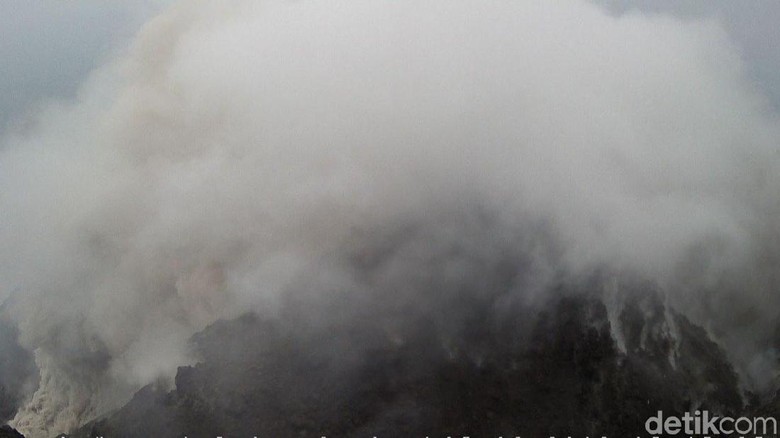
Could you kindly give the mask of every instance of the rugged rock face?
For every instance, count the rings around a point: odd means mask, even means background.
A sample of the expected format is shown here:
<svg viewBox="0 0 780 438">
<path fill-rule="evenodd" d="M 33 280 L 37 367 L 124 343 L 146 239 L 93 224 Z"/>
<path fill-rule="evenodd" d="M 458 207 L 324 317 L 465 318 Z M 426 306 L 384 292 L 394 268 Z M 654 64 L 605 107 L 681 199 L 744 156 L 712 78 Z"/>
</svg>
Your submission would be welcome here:
<svg viewBox="0 0 780 438">
<path fill-rule="evenodd" d="M 9 426 L 5 425 L 1 426 L 0 427 L 0 438 L 24 438 L 24 436 L 14 429 Z"/>
<path fill-rule="evenodd" d="M 226 434 L 236 436 L 338 436 L 342 437 L 451 435 L 492 436 L 521 434 L 525 436 L 577 435 L 641 436 L 646 418 L 661 409 L 668 413 L 699 409 L 735 414 L 744 409 L 735 375 L 718 346 L 686 318 L 666 308 L 654 292 L 619 308 L 620 342 L 615 341 L 608 310 L 602 300 L 583 293 L 562 293 L 544 312 L 499 324 L 479 318 L 490 316 L 490 309 L 475 302 L 472 321 L 460 339 L 443 344 L 433 327 L 422 318 L 402 336 L 371 325 L 332 327 L 327 331 L 305 333 L 252 315 L 215 324 L 193 339 L 204 360 L 196 366 L 179 368 L 174 391 L 166 392 L 150 386 L 140 391 L 124 408 L 73 433 L 74 437 L 110 436 L 125 437 L 169 436 L 210 437 Z M 531 336 L 517 336 L 519 328 L 528 329 Z"/>
<path fill-rule="evenodd" d="M 777 398 L 763 402 L 740 393 L 737 377 L 722 351 L 703 330 L 665 304 L 662 293 L 649 284 L 624 280 L 618 295 L 603 278 L 552 287 L 545 302 L 528 305 L 512 304 L 511 312 L 499 305 L 501 293 L 478 295 L 472 289 L 442 297 L 442 305 L 415 309 L 395 309 L 385 306 L 343 306 L 346 295 L 311 304 L 327 315 L 314 322 L 304 303 L 291 301 L 274 318 L 247 314 L 235 320 L 217 322 L 191 339 L 202 360 L 197 365 L 179 368 L 173 391 L 149 385 L 138 392 L 123 408 L 71 432 L 70 437 L 229 436 L 321 437 L 410 436 L 643 436 L 645 419 L 662 409 L 667 415 L 702 408 L 718 414 L 778 416 L 780 409 Z M 2 406 L 11 414 L 19 403 L 8 397 Z M 0 429 L 0 438 L 22 436 L 10 428 Z M 13 384 L 6 364 L 3 384 Z M 7 339 L 5 349 L 21 348 Z"/>
</svg>

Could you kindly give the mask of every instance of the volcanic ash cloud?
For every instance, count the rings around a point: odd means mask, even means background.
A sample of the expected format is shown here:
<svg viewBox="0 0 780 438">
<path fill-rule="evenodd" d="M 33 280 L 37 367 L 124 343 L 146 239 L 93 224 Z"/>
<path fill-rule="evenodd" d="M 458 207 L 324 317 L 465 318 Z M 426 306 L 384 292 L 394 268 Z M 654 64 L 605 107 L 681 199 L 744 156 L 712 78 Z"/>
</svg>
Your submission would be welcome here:
<svg viewBox="0 0 780 438">
<path fill-rule="evenodd" d="M 252 311 L 271 317 L 291 294 L 311 301 L 331 290 L 362 292 L 371 288 L 350 260 L 380 254 L 385 231 L 417 223 L 439 231 L 425 238 L 382 277 L 398 279 L 394 291 L 402 295 L 418 256 L 445 259 L 451 255 L 440 242 L 463 241 L 478 261 L 500 258 L 495 240 L 544 230 L 545 242 L 527 247 L 539 280 L 532 298 L 544 300 L 545 282 L 554 275 L 579 275 L 598 270 L 630 273 L 657 283 L 666 291 L 669 302 L 709 330 L 729 352 L 747 387 L 769 388 L 776 364 L 771 346 L 777 332 L 780 189 L 777 116 L 745 76 L 740 59 L 716 21 L 684 22 L 661 16 L 614 16 L 583 2 L 424 1 L 302 1 L 181 2 L 146 24 L 126 55 L 94 73 L 75 102 L 53 105 L 38 115 L 31 129 L 6 136 L 0 150 L 0 298 L 7 297 L 5 313 L 20 330 L 20 343 L 35 355 L 41 383 L 12 423 L 34 436 L 70 429 L 124 403 L 141 385 L 172 378 L 177 366 L 195 363 L 186 339 L 214 321 Z M 475 208 L 490 212 L 500 226 L 485 234 L 469 220 Z"/>
</svg>

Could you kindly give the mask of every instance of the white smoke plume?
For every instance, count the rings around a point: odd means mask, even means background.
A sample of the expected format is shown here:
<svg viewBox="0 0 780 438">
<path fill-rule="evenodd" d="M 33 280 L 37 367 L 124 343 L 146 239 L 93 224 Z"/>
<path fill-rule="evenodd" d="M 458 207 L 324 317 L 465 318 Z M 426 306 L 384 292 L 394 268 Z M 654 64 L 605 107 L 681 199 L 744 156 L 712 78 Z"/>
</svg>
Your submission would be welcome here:
<svg viewBox="0 0 780 438">
<path fill-rule="evenodd" d="M 4 138 L 0 150 L 0 296 L 6 299 L 24 347 L 34 352 L 42 376 L 38 389 L 12 423 L 34 437 L 68 430 L 120 405 L 141 385 L 172 378 L 177 366 L 193 363 L 186 339 L 212 322 L 251 310 L 273 316 L 281 298 L 301 291 L 300 284 L 319 284 L 324 289 L 360 289 L 362 282 L 340 264 L 346 253 L 373 251 L 366 242 L 383 230 L 466 211 L 475 202 L 496 215 L 507 230 L 529 230 L 541 222 L 554 238 L 557 257 L 538 257 L 539 283 L 548 272 L 584 273 L 597 269 L 632 273 L 656 282 L 667 292 L 669 301 L 709 330 L 728 351 L 747 387 L 765 389 L 775 384 L 780 246 L 780 133 L 777 115 L 745 75 L 740 58 L 717 21 L 679 21 L 665 16 L 612 15 L 586 2 L 442 1 L 300 1 L 181 2 L 146 24 L 127 54 L 93 74 L 74 103 L 47 108 L 31 125 Z M 471 250 L 493 250 L 473 228 L 455 226 L 438 233 L 472 241 Z M 409 251 L 407 265 L 413 264 L 436 243 L 424 242 L 419 252 Z"/>
</svg>

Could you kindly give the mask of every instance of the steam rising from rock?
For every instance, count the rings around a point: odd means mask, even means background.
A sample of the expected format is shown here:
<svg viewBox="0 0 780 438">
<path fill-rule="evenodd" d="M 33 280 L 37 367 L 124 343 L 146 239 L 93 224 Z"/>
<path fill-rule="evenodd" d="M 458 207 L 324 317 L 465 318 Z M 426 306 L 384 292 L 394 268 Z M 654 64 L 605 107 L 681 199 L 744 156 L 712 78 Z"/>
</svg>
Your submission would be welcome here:
<svg viewBox="0 0 780 438">
<path fill-rule="evenodd" d="M 185 342 L 191 335 L 219 319 L 237 316 L 250 310 L 273 318 L 283 300 L 317 301 L 319 296 L 351 291 L 344 303 L 344 325 L 360 314 L 361 296 L 372 297 L 380 285 L 388 303 L 436 300 L 411 286 L 429 274 L 455 289 L 487 262 L 503 259 L 509 249 L 523 253 L 518 299 L 545 302 L 550 279 L 596 272 L 629 273 L 660 285 L 672 306 L 706 327 L 727 350 L 747 388 L 767 389 L 776 383 L 780 260 L 780 165 L 778 119 L 743 75 L 739 57 L 716 22 L 680 22 L 667 17 L 610 16 L 593 5 L 578 2 L 436 1 L 306 1 L 182 2 L 147 24 L 126 56 L 92 75 L 75 103 L 46 110 L 31 129 L 7 136 L 0 151 L 0 298 L 13 295 L 9 312 L 25 348 L 34 352 L 41 374 L 40 387 L 13 423 L 33 436 L 68 430 L 126 401 L 135 390 L 152 381 L 171 379 L 177 367 L 197 361 Z M 430 229 L 368 281 L 360 268 L 380 254 L 393 233 L 421 225 Z M 473 254 L 473 266 L 456 255 L 459 250 Z M 482 227 L 481 211 L 492 224 Z"/>
</svg>

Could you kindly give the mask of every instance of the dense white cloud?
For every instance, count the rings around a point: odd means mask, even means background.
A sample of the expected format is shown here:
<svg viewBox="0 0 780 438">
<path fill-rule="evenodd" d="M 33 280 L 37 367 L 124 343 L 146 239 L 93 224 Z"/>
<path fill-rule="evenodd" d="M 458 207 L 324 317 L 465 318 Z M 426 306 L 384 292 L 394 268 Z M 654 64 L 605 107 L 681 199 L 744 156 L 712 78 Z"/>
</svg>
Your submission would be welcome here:
<svg viewBox="0 0 780 438">
<path fill-rule="evenodd" d="M 772 0 L 760 0 L 748 2 L 735 2 L 727 0 L 688 0 L 684 1 L 668 0 L 593 0 L 597 4 L 604 5 L 612 12 L 620 14 L 628 13 L 665 14 L 688 20 L 712 19 L 720 22 L 736 45 L 738 52 L 745 62 L 749 75 L 765 92 L 776 108 L 780 108 L 780 81 L 776 73 L 780 68 L 780 56 L 776 48 L 780 45 L 780 30 L 777 25 L 780 15 L 780 3 Z"/>
</svg>

